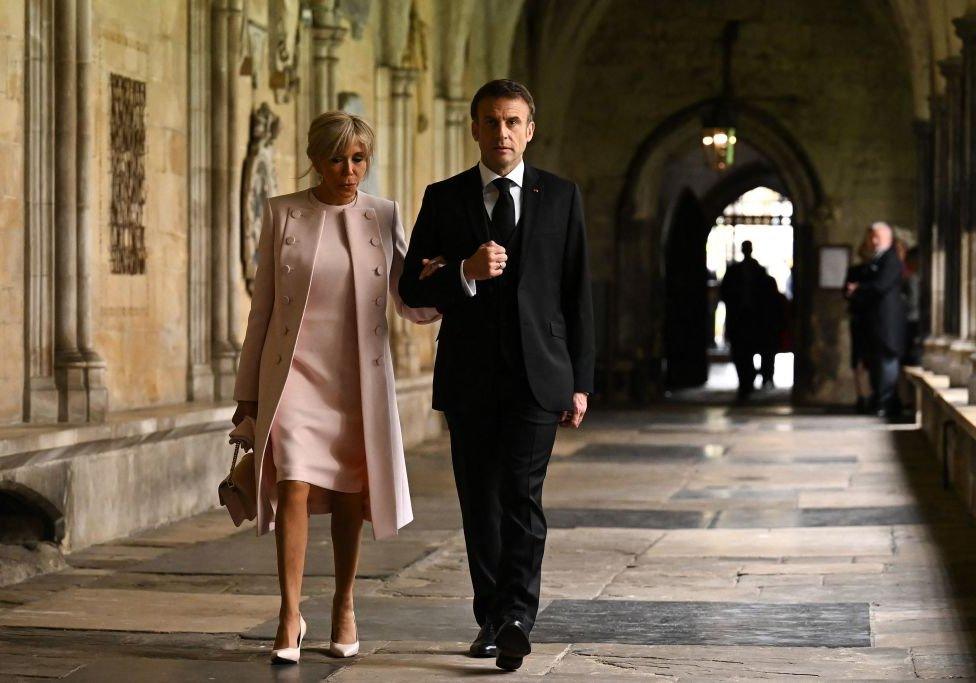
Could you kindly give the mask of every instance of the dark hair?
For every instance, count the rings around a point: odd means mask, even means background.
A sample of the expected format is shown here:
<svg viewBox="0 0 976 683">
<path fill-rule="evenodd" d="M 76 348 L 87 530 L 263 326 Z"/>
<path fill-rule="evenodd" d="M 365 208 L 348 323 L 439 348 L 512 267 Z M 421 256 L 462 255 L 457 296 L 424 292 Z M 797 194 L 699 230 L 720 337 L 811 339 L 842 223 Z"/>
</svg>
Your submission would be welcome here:
<svg viewBox="0 0 976 683">
<path fill-rule="evenodd" d="M 478 111 L 478 106 L 481 100 L 486 98 L 497 99 L 501 98 L 512 99 L 521 99 L 526 103 L 529 109 L 528 121 L 533 121 L 535 112 L 534 100 L 528 89 L 520 83 L 509 79 L 497 79 L 484 84 L 475 94 L 471 103 L 470 114 L 473 121 L 477 121 Z"/>
<path fill-rule="evenodd" d="M 744 240 L 741 245 L 741 249 L 742 253 L 746 255 L 750 255 L 753 251 L 753 243 L 749 240 Z"/>
</svg>

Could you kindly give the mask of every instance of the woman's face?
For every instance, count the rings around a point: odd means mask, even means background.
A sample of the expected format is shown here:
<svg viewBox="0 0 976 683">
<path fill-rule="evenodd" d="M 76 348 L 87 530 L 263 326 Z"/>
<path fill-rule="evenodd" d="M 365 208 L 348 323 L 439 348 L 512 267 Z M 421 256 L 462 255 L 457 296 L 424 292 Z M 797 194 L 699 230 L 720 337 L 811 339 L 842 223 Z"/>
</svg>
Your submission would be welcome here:
<svg viewBox="0 0 976 683">
<path fill-rule="evenodd" d="M 346 202 L 351 201 L 356 195 L 359 184 L 365 175 L 368 168 L 368 163 L 362 143 L 356 141 L 343 151 L 337 152 L 334 156 L 317 160 L 316 168 L 322 178 L 320 187 L 328 197 Z"/>
</svg>

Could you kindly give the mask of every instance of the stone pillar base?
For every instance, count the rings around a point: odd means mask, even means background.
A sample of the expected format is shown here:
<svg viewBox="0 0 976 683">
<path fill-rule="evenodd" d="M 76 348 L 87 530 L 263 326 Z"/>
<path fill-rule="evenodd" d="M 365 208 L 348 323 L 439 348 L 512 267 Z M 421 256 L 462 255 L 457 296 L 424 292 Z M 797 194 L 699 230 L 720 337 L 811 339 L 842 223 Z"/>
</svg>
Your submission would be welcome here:
<svg viewBox="0 0 976 683">
<path fill-rule="evenodd" d="M 413 377 L 420 374 L 420 359 L 418 353 L 417 345 L 415 341 L 406 336 L 406 330 L 399 333 L 404 336 L 397 340 L 396 344 L 395 363 L 398 376 L 407 377 Z"/>
<path fill-rule="evenodd" d="M 967 387 L 972 373 L 971 357 L 976 350 L 976 343 L 968 339 L 954 340 L 948 350 L 948 373 L 951 387 Z"/>
<path fill-rule="evenodd" d="M 25 406 L 25 421 L 29 423 L 54 423 L 58 421 L 59 409 L 59 393 L 53 376 L 33 377 L 28 380 L 27 395 L 27 406 Z"/>
<path fill-rule="evenodd" d="M 188 390 L 189 394 L 188 399 L 191 401 L 212 401 L 214 397 L 215 383 L 213 369 L 208 362 L 204 364 L 195 364 L 191 365 L 188 374 Z"/>
<path fill-rule="evenodd" d="M 87 396 L 87 422 L 104 422 L 107 416 L 109 405 L 107 388 L 105 384 L 106 367 L 102 360 L 89 361 L 85 369 L 85 381 Z"/>
<path fill-rule="evenodd" d="M 238 355 L 233 349 L 222 351 L 215 355 L 213 366 L 213 374 L 214 400 L 232 400 L 236 378 Z"/>
<path fill-rule="evenodd" d="M 78 359 L 68 362 L 56 367 L 55 374 L 56 381 L 59 391 L 59 401 L 58 418 L 59 422 L 76 423 L 82 423 L 87 421 L 88 415 L 88 400 L 86 382 L 86 368 L 83 360 Z"/>
<path fill-rule="evenodd" d="M 949 370 L 948 353 L 952 340 L 950 338 L 941 336 L 927 338 L 924 343 L 923 362 L 923 367 L 934 374 L 947 375 Z"/>
<path fill-rule="evenodd" d="M 970 375 L 967 383 L 968 391 L 968 403 L 971 405 L 976 405 L 976 352 L 970 356 Z"/>
</svg>

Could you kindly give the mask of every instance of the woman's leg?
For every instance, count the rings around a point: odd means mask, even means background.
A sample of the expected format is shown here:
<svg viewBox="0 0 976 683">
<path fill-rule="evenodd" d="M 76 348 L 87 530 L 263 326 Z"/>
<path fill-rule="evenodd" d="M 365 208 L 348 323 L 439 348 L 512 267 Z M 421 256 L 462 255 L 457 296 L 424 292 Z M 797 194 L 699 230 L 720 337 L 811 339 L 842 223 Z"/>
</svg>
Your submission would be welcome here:
<svg viewBox="0 0 976 683">
<path fill-rule="evenodd" d="M 334 491 L 330 493 L 332 501 L 332 511 L 331 528 L 335 568 L 335 590 L 332 613 L 333 617 L 332 638 L 335 643 L 347 644 L 357 641 L 358 637 L 355 623 L 353 593 L 354 583 L 359 557 L 361 532 L 363 524 L 363 516 L 362 511 L 363 493 L 343 493 Z"/>
<path fill-rule="evenodd" d="M 275 531 L 278 575 L 281 597 L 278 628 L 274 648 L 295 647 L 300 633 L 299 605 L 308 537 L 308 498 L 310 485 L 304 482 L 287 480 L 277 483 L 278 503 L 276 514 Z"/>
</svg>

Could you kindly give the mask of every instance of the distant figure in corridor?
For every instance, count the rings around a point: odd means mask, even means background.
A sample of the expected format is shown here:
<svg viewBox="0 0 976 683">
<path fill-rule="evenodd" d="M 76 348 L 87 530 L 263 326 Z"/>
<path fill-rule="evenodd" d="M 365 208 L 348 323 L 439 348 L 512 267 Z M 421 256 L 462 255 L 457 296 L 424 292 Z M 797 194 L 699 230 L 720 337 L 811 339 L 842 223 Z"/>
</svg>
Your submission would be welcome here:
<svg viewBox="0 0 976 683">
<path fill-rule="evenodd" d="M 849 267 L 845 278 L 845 294 L 848 304 L 850 343 L 850 366 L 853 372 L 856 397 L 855 411 L 861 414 L 871 413 L 871 386 L 869 376 L 869 359 L 867 348 L 866 318 L 863 300 L 853 296 L 852 289 L 847 285 L 861 283 L 870 271 L 870 265 L 874 255 L 874 250 L 871 240 L 871 230 L 867 229 L 857 251 L 859 262 Z"/>
<path fill-rule="evenodd" d="M 743 241 L 741 248 L 744 259 L 730 265 L 721 284 L 721 299 L 726 305 L 726 336 L 731 348 L 731 354 L 738 378 L 738 400 L 746 400 L 752 392 L 757 373 L 754 362 L 754 355 L 761 354 L 762 360 L 761 374 L 765 386 L 772 386 L 775 353 L 777 348 L 783 320 L 782 306 L 775 281 L 761 265 L 752 257 L 753 249 L 752 241 Z"/>
<path fill-rule="evenodd" d="M 896 417 L 900 411 L 896 390 L 901 358 L 904 352 L 906 325 L 905 301 L 902 294 L 903 276 L 902 262 L 894 248 L 894 236 L 891 226 L 883 222 L 875 222 L 870 229 L 870 239 L 873 250 L 873 256 L 860 282 L 847 283 L 847 294 L 864 313 L 866 349 L 872 392 L 872 408 L 879 417 Z"/>
</svg>

